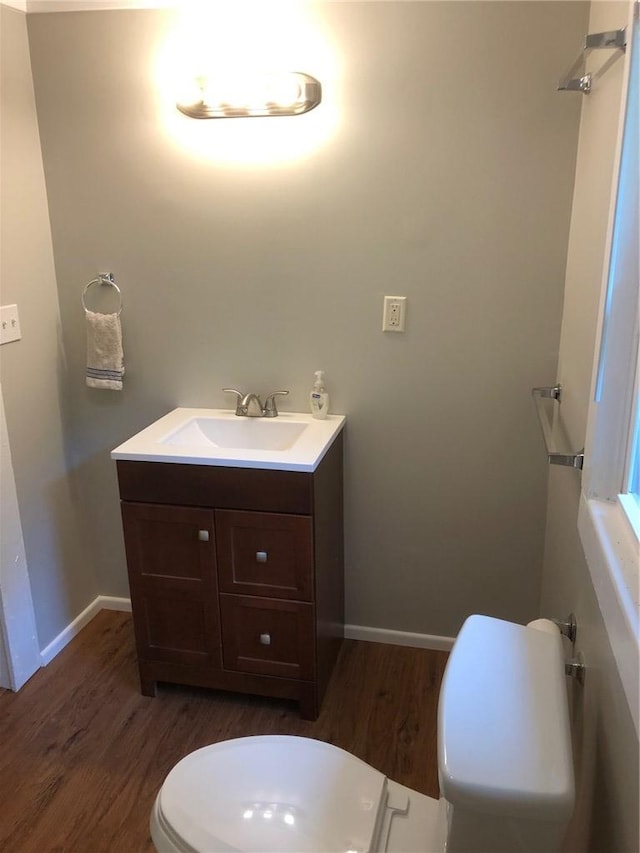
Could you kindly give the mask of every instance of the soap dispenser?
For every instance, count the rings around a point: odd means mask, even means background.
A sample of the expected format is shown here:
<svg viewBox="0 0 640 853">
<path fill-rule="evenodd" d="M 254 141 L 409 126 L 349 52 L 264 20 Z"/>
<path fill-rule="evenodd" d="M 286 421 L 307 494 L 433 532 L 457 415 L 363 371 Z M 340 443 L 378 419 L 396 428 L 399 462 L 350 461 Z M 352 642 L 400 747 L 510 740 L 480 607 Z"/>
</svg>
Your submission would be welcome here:
<svg viewBox="0 0 640 853">
<path fill-rule="evenodd" d="M 316 378 L 310 396 L 310 408 L 312 416 L 317 419 L 323 419 L 327 417 L 329 406 L 329 396 L 325 388 L 324 381 L 324 371 L 319 370 L 314 373 Z"/>
</svg>

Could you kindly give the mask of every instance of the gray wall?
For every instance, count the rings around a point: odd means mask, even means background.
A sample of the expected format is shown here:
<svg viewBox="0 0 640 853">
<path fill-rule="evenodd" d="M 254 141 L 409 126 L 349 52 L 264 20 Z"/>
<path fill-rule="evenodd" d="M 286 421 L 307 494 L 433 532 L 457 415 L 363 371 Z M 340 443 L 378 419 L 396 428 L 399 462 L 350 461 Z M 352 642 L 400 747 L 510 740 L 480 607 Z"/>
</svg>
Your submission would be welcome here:
<svg viewBox="0 0 640 853">
<path fill-rule="evenodd" d="M 65 451 L 63 405 L 66 367 L 60 344 L 60 322 L 47 202 L 34 98 L 25 15 L 0 5 L 0 22 L 2 91 L 0 134 L 1 203 L 0 236 L 1 304 L 18 303 L 23 339 L 3 346 L 0 353 L 2 388 L 24 541 L 41 649 L 57 636 L 99 592 L 97 581 L 82 541 L 82 526 L 77 516 L 77 498 L 73 465 L 69 466 Z"/>
<path fill-rule="evenodd" d="M 577 528 L 581 482 L 579 473 L 570 470 L 551 468 L 549 482 L 548 513 L 541 613 L 561 617 L 574 610 L 578 623 L 577 650 L 583 652 L 588 670 L 584 689 L 574 685 L 572 692 L 574 749 L 580 785 L 578 803 L 568 846 L 572 850 L 590 849 L 596 853 L 637 852 L 640 848 L 638 810 L 638 738 L 594 591 Z M 606 73 L 597 78 L 593 93 L 583 100 L 572 218 L 571 222 L 558 377 L 563 386 L 562 416 L 574 448 L 584 446 L 606 237 L 616 141 L 618 131 L 624 63 L 620 54 L 612 66 L 610 54 L 591 57 L 593 72 L 609 62 Z M 589 32 L 611 31 L 627 24 L 629 4 L 625 2 L 592 3 Z"/>
<path fill-rule="evenodd" d="M 115 474 L 108 450 L 176 405 L 231 407 L 220 387 L 231 385 L 252 390 L 291 389 L 285 408 L 305 411 L 314 369 L 325 368 L 334 411 L 347 413 L 346 485 L 347 619 L 354 624 L 453 636 L 468 613 L 478 611 L 523 621 L 538 615 L 547 472 L 528 389 L 555 377 L 580 100 L 556 94 L 556 79 L 578 50 L 584 31 L 587 7 L 578 3 L 356 3 L 318 3 L 315 22 L 336 55 L 335 69 L 327 74 L 325 103 L 307 117 L 281 121 L 309 123 L 337 114 L 335 132 L 319 147 L 294 160 L 258 165 L 225 164 L 213 156 L 220 135 L 233 133 L 257 147 L 273 127 L 252 119 L 228 128 L 171 114 L 191 141 L 207 139 L 212 155 L 196 154 L 168 131 L 155 75 L 156 58 L 173 26 L 171 13 L 159 11 L 73 13 L 29 16 L 29 34 L 53 235 L 72 417 L 69 435 L 101 593 L 127 596 Z M 83 379 L 84 342 L 80 290 L 100 270 L 113 270 L 124 293 L 125 391 L 121 394 L 86 390 Z M 409 296 L 407 334 L 386 336 L 380 330 L 384 293 Z M 314 73 L 301 49 L 298 68 Z"/>
</svg>

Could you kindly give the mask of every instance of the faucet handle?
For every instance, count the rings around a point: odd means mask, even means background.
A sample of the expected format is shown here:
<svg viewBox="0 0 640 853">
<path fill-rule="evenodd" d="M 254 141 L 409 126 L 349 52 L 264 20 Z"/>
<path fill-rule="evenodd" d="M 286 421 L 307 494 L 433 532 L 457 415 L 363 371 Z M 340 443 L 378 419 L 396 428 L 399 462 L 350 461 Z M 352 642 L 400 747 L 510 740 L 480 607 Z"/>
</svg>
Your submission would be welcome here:
<svg viewBox="0 0 640 853">
<path fill-rule="evenodd" d="M 230 388 L 222 388 L 223 392 L 228 393 L 233 393 L 237 396 L 236 409 L 236 415 L 240 415 L 246 413 L 242 411 L 242 403 L 244 396 L 241 392 L 236 389 Z"/>
<path fill-rule="evenodd" d="M 275 397 L 280 395 L 284 396 L 289 394 L 289 390 L 282 390 L 273 392 L 266 398 L 263 411 L 263 417 L 277 417 L 278 413 Z"/>
</svg>

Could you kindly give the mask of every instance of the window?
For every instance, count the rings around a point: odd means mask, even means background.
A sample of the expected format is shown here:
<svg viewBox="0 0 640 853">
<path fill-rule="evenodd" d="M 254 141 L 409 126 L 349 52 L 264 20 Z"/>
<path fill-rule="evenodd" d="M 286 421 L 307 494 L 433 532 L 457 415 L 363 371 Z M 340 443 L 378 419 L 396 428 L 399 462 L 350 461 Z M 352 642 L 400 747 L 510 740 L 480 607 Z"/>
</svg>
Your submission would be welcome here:
<svg viewBox="0 0 640 853">
<path fill-rule="evenodd" d="M 632 418 L 630 432 L 631 436 L 629 444 L 627 478 L 619 495 L 619 499 L 638 540 L 640 541 L 640 344 L 639 346 L 636 373 L 634 411 Z"/>
<path fill-rule="evenodd" d="M 638 192 L 640 178 L 639 163 L 640 138 L 638 130 L 640 107 L 638 20 L 634 21 L 630 74 L 613 229 L 606 302 L 605 330 L 610 320 L 619 340 L 610 342 L 605 331 L 600 358 L 601 376 L 605 378 L 607 361 L 611 361 L 614 370 L 628 381 L 616 392 L 620 397 L 619 405 L 622 436 L 627 438 L 626 450 L 622 459 L 622 473 L 620 485 L 615 491 L 638 539 L 640 538 L 640 419 L 638 385 L 640 381 L 640 354 L 638 348 L 639 318 L 638 283 L 639 279 L 638 258 L 638 236 L 640 229 Z M 628 312 L 627 317 L 617 316 L 624 313 Z"/>
<path fill-rule="evenodd" d="M 637 503 L 640 503 L 640 408 L 639 401 L 636 401 L 636 408 L 635 424 L 633 432 L 630 470 L 628 491 L 633 495 Z M 639 359 L 638 370 L 640 376 L 640 361 Z M 639 392 L 637 393 L 637 400 L 640 396 Z"/>
<path fill-rule="evenodd" d="M 639 443 L 637 402 L 638 366 L 638 237 L 640 225 L 638 212 L 639 160 L 640 140 L 638 130 L 640 95 L 638 82 L 640 61 L 638 46 L 638 21 L 634 20 L 633 37 L 629 37 L 630 68 L 620 152 L 616 195 L 614 200 L 602 322 L 601 342 L 593 405 L 590 412 L 591 444 L 591 462 L 588 469 L 585 492 L 591 497 L 615 502 L 620 494 L 640 494 L 637 449 Z"/>
<path fill-rule="evenodd" d="M 638 191 L 640 184 L 639 162 L 640 49 L 637 17 L 633 16 L 633 25 L 627 28 L 628 70 L 625 113 L 620 138 L 616 188 L 610 220 L 607 270 L 601 314 L 601 336 L 593 399 L 590 405 L 582 496 L 578 522 L 580 534 L 591 576 L 637 731 L 639 727 L 638 697 L 640 658 L 640 368 L 639 341 L 640 316 L 638 238 L 640 231 Z"/>
</svg>

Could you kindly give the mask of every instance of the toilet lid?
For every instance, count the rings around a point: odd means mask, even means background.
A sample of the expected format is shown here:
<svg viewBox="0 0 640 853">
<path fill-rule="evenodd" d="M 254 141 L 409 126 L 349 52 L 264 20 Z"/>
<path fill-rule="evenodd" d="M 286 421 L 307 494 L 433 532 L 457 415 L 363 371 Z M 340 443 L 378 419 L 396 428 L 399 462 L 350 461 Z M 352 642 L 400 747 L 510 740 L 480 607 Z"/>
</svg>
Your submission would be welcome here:
<svg viewBox="0 0 640 853">
<path fill-rule="evenodd" d="M 200 851 L 263 851 L 267 853 L 334 851 L 341 853 L 362 853 L 374 847 L 386 800 L 386 777 L 356 757 L 335 746 L 311 739 L 289 736 L 257 736 L 224 741 L 198 750 L 183 758 L 168 775 L 158 797 L 158 812 L 163 830 L 180 849 Z"/>
</svg>

